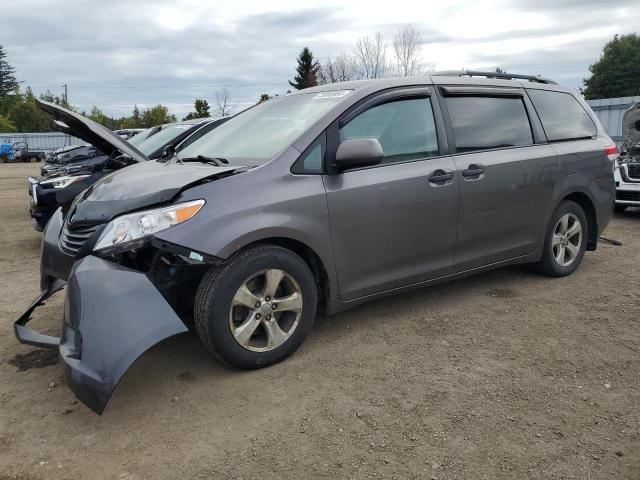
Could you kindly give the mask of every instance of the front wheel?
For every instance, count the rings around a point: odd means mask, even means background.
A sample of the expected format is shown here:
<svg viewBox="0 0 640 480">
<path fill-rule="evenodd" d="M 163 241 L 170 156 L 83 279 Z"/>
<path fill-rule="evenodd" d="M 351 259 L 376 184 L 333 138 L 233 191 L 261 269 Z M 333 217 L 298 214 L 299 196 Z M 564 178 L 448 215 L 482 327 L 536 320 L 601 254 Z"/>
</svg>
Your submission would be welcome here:
<svg viewBox="0 0 640 480">
<path fill-rule="evenodd" d="M 212 268 L 202 280 L 196 296 L 195 323 L 198 334 L 209 351 L 228 364 L 244 369 L 256 369 L 279 362 L 294 352 L 301 344 L 311 329 L 315 319 L 317 307 L 317 289 L 313 274 L 305 262 L 296 254 L 281 247 L 269 245 L 261 245 L 242 251 L 224 266 Z"/>
<path fill-rule="evenodd" d="M 547 229 L 543 253 L 541 259 L 536 266 L 538 271 L 548 276 L 559 277 L 569 275 L 577 269 L 581 262 L 585 252 L 588 235 L 588 225 L 586 216 L 581 206 L 572 201 L 563 201 L 554 212 Z"/>
</svg>

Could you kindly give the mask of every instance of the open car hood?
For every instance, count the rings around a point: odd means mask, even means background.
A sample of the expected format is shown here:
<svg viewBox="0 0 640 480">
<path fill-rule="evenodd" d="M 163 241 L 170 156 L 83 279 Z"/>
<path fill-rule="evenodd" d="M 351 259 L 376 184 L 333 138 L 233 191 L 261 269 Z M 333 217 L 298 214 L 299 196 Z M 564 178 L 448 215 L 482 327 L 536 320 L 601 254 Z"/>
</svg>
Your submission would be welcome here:
<svg viewBox="0 0 640 480">
<path fill-rule="evenodd" d="M 209 181 L 232 174 L 239 166 L 227 166 L 221 167 L 200 163 L 163 163 L 156 161 L 148 161 L 119 170 L 103 178 L 81 194 L 71 208 L 71 224 L 81 223 L 92 224 L 104 223 L 121 214 L 165 203 L 171 200 L 183 190 L 203 181 Z"/>
<path fill-rule="evenodd" d="M 625 141 L 629 140 L 632 144 L 640 142 L 640 102 L 634 104 L 628 109 L 627 109 L 623 115 L 622 126 L 622 134 Z"/>
<path fill-rule="evenodd" d="M 149 159 L 135 147 L 115 133 L 103 126 L 79 114 L 52 103 L 36 99 L 37 106 L 41 110 L 52 115 L 53 119 L 52 126 L 57 130 L 72 135 L 89 143 L 101 151 L 108 155 L 112 155 L 114 152 L 118 151 L 128 156 L 137 162 L 143 162 Z"/>
</svg>

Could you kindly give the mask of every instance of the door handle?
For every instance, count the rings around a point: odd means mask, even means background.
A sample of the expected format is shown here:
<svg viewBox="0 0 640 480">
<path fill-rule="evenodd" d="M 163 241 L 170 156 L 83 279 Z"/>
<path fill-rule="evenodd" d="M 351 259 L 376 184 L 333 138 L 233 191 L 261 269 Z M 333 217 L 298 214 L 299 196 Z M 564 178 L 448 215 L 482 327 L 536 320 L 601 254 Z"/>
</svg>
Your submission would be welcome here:
<svg viewBox="0 0 640 480">
<path fill-rule="evenodd" d="M 483 174 L 485 171 L 482 165 L 470 164 L 467 170 L 463 170 L 462 173 L 463 177 L 477 177 Z"/>
<path fill-rule="evenodd" d="M 444 170 L 438 169 L 428 178 L 429 182 L 434 183 L 443 183 L 453 179 L 454 177 L 453 173 L 451 172 L 445 172 Z"/>
</svg>

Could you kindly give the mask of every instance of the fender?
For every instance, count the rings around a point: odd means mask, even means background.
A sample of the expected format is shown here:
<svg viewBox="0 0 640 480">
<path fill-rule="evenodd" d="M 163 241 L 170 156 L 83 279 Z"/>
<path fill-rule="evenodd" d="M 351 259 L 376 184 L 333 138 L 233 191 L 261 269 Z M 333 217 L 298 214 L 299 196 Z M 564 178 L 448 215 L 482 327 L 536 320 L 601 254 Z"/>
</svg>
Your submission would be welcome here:
<svg viewBox="0 0 640 480">
<path fill-rule="evenodd" d="M 176 201 L 186 201 L 204 198 L 206 203 L 201 212 L 188 222 L 160 232 L 155 235 L 157 239 L 225 260 L 249 244 L 272 238 L 290 239 L 303 244 L 313 251 L 322 262 L 327 273 L 332 294 L 338 295 L 337 278 L 334 265 L 332 243 L 325 187 L 321 175 L 292 175 L 289 171 L 290 165 L 300 153 L 290 148 L 278 162 L 240 174 L 188 189 Z M 241 177 L 243 181 L 239 190 L 237 181 Z M 225 205 L 221 210 L 217 205 Z"/>
<path fill-rule="evenodd" d="M 608 224 L 612 214 L 615 195 L 611 196 L 611 208 L 603 208 L 601 203 L 597 202 L 590 190 L 584 186 L 570 182 L 565 183 L 554 197 L 552 207 L 548 213 L 548 221 L 555 210 L 564 199 L 574 196 L 572 199 L 581 205 L 587 216 L 590 222 L 589 235 L 587 246 L 587 250 L 595 250 L 597 245 L 598 236 L 601 234 Z M 590 205 L 585 205 L 586 201 Z M 567 177 L 570 178 L 575 175 Z"/>
</svg>

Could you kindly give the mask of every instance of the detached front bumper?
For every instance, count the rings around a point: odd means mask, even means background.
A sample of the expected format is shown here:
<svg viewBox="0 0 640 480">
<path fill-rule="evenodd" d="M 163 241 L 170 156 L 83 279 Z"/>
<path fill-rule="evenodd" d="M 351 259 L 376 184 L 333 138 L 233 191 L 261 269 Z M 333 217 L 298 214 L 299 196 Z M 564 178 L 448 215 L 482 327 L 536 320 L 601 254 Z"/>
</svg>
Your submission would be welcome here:
<svg viewBox="0 0 640 480">
<path fill-rule="evenodd" d="M 148 278 L 142 273 L 93 256 L 88 256 L 76 263 L 69 279 L 65 302 L 63 331 L 59 349 L 61 358 L 65 365 L 65 376 L 70 387 L 79 399 L 97 413 L 102 413 L 120 379 L 137 358 L 152 346 L 169 337 L 187 331 L 187 327 Z"/>
<path fill-rule="evenodd" d="M 58 349 L 68 385 L 78 398 L 96 413 L 102 413 L 120 379 L 137 358 L 153 345 L 171 336 L 188 331 L 187 327 L 144 273 L 124 267 L 113 262 L 90 255 L 75 261 L 67 275 L 65 273 L 68 256 L 53 246 L 50 240 L 60 234 L 59 219 L 56 213 L 46 230 L 43 241 L 42 264 L 42 292 L 14 324 L 15 335 L 20 342 L 41 347 Z M 61 338 L 41 334 L 26 327 L 34 310 L 55 293 L 63 288 L 68 277 Z"/>
</svg>

